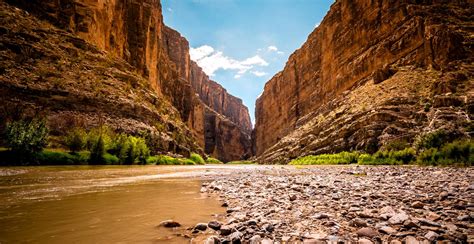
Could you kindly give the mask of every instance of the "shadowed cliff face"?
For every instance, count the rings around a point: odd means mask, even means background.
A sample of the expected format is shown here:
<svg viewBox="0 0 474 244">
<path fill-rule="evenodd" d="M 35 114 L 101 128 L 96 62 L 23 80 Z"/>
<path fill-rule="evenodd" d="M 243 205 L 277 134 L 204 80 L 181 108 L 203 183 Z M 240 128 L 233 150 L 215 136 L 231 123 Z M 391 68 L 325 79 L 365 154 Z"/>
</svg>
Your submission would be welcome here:
<svg viewBox="0 0 474 244">
<path fill-rule="evenodd" d="M 300 155 L 347 150 L 373 150 L 393 140 L 401 139 L 411 141 L 419 132 L 441 128 L 465 134 L 464 128 L 472 115 L 472 30 L 467 27 L 472 23 L 473 5 L 465 1 L 396 1 L 343 0 L 335 2 L 319 27 L 312 32 L 302 47 L 291 55 L 284 69 L 267 82 L 263 93 L 256 103 L 255 141 L 257 154 L 263 162 L 285 162 Z"/>
<path fill-rule="evenodd" d="M 45 0 L 21 1 L 7 1 L 60 28 L 69 32 L 78 37 L 76 45 L 86 45 L 95 48 L 109 57 L 117 57 L 121 58 L 131 65 L 127 69 L 148 80 L 148 86 L 160 97 L 164 97 L 179 113 L 180 120 L 184 122 L 190 130 L 192 136 L 201 148 L 205 148 L 207 153 L 224 160 L 235 160 L 250 156 L 251 147 L 250 138 L 251 125 L 247 109 L 240 100 L 228 94 L 222 87 L 211 81 L 203 73 L 194 72 L 192 77 L 191 72 L 199 69 L 189 59 L 189 43 L 175 31 L 163 25 L 160 0 L 134 0 L 130 1 L 114 0 L 105 2 L 99 1 Z M 213 125 L 218 126 L 210 131 L 223 132 L 225 136 L 213 134 L 207 131 L 209 120 L 205 119 L 208 113 L 215 113 Z M 212 94 L 208 91 L 203 93 L 204 87 L 212 87 Z M 201 95 L 207 92 L 208 96 L 201 100 Z M 96 109 L 106 111 L 106 107 Z M 189 148 L 185 150 L 197 150 L 194 148 Z M 176 136 L 182 138 L 187 135 Z M 73 103 L 70 108 L 74 110 Z"/>
</svg>

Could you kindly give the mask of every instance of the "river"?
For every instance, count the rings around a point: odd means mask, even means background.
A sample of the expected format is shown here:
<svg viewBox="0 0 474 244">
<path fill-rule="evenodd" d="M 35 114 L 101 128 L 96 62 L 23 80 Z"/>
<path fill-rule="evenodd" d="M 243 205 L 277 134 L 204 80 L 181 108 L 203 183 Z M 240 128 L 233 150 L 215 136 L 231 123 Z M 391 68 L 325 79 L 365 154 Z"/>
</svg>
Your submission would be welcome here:
<svg viewBox="0 0 474 244">
<path fill-rule="evenodd" d="M 179 231 L 156 227 L 162 220 L 173 219 L 181 223 L 184 229 L 197 223 L 217 219 L 224 214 L 225 210 L 217 199 L 200 193 L 201 179 L 218 174 L 227 174 L 232 172 L 238 167 L 220 166 L 70 166 L 66 167 L 5 167 L 0 170 L 0 243 L 17 243 L 21 242 L 44 243 L 185 243 L 190 241 L 178 236 Z"/>
</svg>

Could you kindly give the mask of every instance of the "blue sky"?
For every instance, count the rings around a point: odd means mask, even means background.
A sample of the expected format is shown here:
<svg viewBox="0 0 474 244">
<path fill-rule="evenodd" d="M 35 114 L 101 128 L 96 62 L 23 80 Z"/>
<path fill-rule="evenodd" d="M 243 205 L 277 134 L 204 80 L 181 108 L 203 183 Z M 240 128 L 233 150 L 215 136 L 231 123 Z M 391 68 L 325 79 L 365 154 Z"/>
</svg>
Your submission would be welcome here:
<svg viewBox="0 0 474 244">
<path fill-rule="evenodd" d="M 196 61 L 212 79 L 226 88 L 231 94 L 241 98 L 249 109 L 252 122 L 254 122 L 254 113 L 255 101 L 262 91 L 265 83 L 275 74 L 283 68 L 290 54 L 301 46 L 315 27 L 320 23 L 334 1 L 330 0 L 162 0 L 163 14 L 165 24 L 177 30 L 189 41 L 191 58 Z"/>
</svg>

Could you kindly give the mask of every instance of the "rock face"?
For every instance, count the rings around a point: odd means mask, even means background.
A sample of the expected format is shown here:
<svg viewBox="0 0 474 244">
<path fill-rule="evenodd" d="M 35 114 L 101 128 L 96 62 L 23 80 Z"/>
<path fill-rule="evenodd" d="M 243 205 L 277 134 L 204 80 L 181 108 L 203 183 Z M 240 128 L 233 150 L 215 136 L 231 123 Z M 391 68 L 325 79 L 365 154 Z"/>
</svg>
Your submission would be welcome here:
<svg viewBox="0 0 474 244">
<path fill-rule="evenodd" d="M 199 68 L 192 64 L 189 57 L 189 44 L 180 34 L 164 25 L 159 0 L 135 0 L 129 1 L 115 0 L 104 2 L 63 0 L 65 1 L 41 0 L 25 1 L 21 0 L 8 2 L 29 12 L 19 12 L 18 18 L 33 18 L 29 13 L 40 19 L 42 25 L 53 24 L 56 28 L 50 31 L 36 25 L 37 38 L 41 40 L 54 34 L 72 39 L 58 45 L 74 46 L 77 50 L 67 54 L 68 59 L 83 58 L 85 50 L 108 61 L 120 59 L 126 60 L 126 66 L 121 70 L 144 82 L 145 90 L 159 99 L 165 101 L 164 106 L 178 113 L 179 117 L 174 119 L 187 125 L 180 125 L 185 132 L 173 132 L 173 128 L 164 127 L 175 135 L 177 141 L 188 141 L 185 151 L 196 150 L 200 147 L 213 156 L 228 161 L 250 156 L 251 152 L 250 132 L 251 126 L 247 109 L 240 100 L 228 94 L 222 87 L 211 81 L 203 74 L 195 72 Z M 6 69 L 2 66 L 4 76 L 14 80 L 10 83 L 1 81 L 5 93 L 23 89 L 25 93 L 35 93 L 27 89 L 35 84 L 27 83 L 25 88 L 18 84 L 22 77 L 13 75 L 16 69 Z M 22 43 L 17 43 L 20 49 L 25 45 L 32 46 L 36 39 L 27 39 Z M 92 67 L 88 67 L 89 73 L 110 75 L 103 70 L 96 70 Z M 76 109 L 72 99 L 62 102 L 67 103 L 71 112 Z M 141 100 L 133 84 L 128 93 L 138 96 L 134 99 Z M 38 60 L 42 59 L 41 55 L 33 58 L 32 66 L 38 69 Z M 96 111 L 109 114 L 105 107 L 97 104 Z M 155 124 L 152 118 L 145 123 L 150 127 L 163 127 Z M 82 87 L 71 84 L 71 88 L 80 94 Z M 126 88 L 113 81 L 109 85 L 115 88 Z M 114 90 L 104 89 L 103 94 L 113 94 Z M 122 96 L 118 97 L 108 102 L 121 101 Z M 103 77 L 94 77 L 102 85 Z M 130 77 L 122 77 L 118 80 L 130 81 Z M 11 32 L 7 25 L 2 34 Z M 77 77 L 67 77 L 72 84 Z M 63 79 L 59 73 L 57 79 L 60 84 Z M 10 7 L 3 3 L 2 10 Z M 10 100 L 14 101 L 17 95 L 12 95 Z M 201 94 L 209 94 L 201 100 Z M 94 61 L 92 57 L 89 62 L 93 66 Z M 26 25 L 21 27 L 26 30 L 30 27 Z M 84 60 L 75 60 L 82 65 Z M 200 81 L 194 81 L 191 77 L 195 77 Z M 4 37 L 1 42 L 6 45 Z M 94 88 L 95 84 L 87 84 Z M 115 112 L 120 112 L 120 107 Z M 213 132 L 224 134 L 212 134 Z M 205 92 L 205 87 L 209 87 Z"/>
<path fill-rule="evenodd" d="M 364 0 L 348 1 L 343 0 L 335 2 L 321 24 L 310 35 L 302 47 L 291 55 L 284 69 L 267 82 L 263 93 L 256 103 L 255 143 L 257 156 L 264 162 L 285 162 L 300 155 L 348 150 L 359 150 L 372 151 L 394 140 L 405 140 L 411 142 L 418 133 L 443 128 L 465 136 L 470 132 L 467 128 L 473 112 L 472 46 L 473 42 L 471 25 L 474 6 L 468 1 L 374 1 Z"/>
</svg>

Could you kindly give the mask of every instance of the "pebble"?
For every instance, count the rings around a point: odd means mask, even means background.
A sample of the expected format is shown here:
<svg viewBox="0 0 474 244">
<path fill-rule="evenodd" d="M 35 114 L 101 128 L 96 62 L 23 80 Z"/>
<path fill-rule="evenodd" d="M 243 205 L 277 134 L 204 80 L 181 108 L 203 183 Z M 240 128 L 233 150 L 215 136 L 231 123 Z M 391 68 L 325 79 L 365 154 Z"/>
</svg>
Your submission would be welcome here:
<svg viewBox="0 0 474 244">
<path fill-rule="evenodd" d="M 372 238 L 378 235 L 378 232 L 372 228 L 368 227 L 363 227 L 365 228 L 362 228 L 357 231 L 357 235 L 359 236 Z"/>
<path fill-rule="evenodd" d="M 160 221 L 159 226 L 162 226 L 168 228 L 180 227 L 181 225 L 181 224 L 173 220 L 166 220 L 161 222 Z"/>
</svg>

